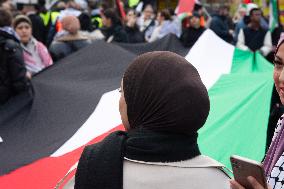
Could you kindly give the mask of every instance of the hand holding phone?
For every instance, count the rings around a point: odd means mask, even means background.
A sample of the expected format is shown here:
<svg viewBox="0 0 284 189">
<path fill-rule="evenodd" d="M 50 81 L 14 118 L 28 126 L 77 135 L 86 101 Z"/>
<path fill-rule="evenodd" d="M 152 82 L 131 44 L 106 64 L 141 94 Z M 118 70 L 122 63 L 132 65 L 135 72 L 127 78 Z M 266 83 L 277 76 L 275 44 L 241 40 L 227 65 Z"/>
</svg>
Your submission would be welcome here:
<svg viewBox="0 0 284 189">
<path fill-rule="evenodd" d="M 231 163 L 235 180 L 246 189 L 254 189 L 251 184 L 248 180 L 247 178 L 250 176 L 254 177 L 259 184 L 265 189 L 269 189 L 267 187 L 266 180 L 263 167 L 262 164 L 256 161 L 246 158 L 234 155 L 230 157 L 230 159 Z"/>
</svg>

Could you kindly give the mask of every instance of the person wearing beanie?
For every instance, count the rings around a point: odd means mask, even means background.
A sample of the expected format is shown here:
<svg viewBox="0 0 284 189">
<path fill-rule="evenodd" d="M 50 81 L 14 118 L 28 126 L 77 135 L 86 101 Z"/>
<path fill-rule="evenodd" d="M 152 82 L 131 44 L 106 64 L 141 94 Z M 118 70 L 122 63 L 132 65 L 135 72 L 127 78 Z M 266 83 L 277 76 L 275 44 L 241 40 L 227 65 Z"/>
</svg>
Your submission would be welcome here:
<svg viewBox="0 0 284 189">
<path fill-rule="evenodd" d="M 21 14 L 28 16 L 31 21 L 33 30 L 32 33 L 33 36 L 39 41 L 45 44 L 46 44 L 47 37 L 46 32 L 47 32 L 42 19 L 39 14 L 37 7 L 38 7 L 38 4 L 33 3 L 29 1 L 30 2 L 24 3 L 18 3 L 22 5 L 21 11 L 20 9 Z"/>
<path fill-rule="evenodd" d="M 121 96 L 119 102 L 119 109 L 122 121 L 126 131 L 117 131 L 112 133 L 99 143 L 85 147 L 80 159 L 75 177 L 75 189 L 101 189 L 105 188 L 118 189 L 152 189 L 156 188 L 171 189 L 182 189 L 186 188 L 197 189 L 206 189 L 210 188 L 229 189 L 229 177 L 222 171 L 224 166 L 212 159 L 201 154 L 197 143 L 198 131 L 205 123 L 210 107 L 208 93 L 195 67 L 184 58 L 172 52 L 157 51 L 140 55 L 129 65 L 124 74 L 121 83 Z"/>
<path fill-rule="evenodd" d="M 91 41 L 88 36 L 83 34 L 80 29 L 81 28 L 79 20 L 76 16 L 73 16 L 69 15 L 71 16 L 66 16 L 61 19 L 62 28 L 63 30 L 59 32 L 55 35 L 55 37 L 49 48 L 49 50 L 52 56 L 52 58 L 56 61 L 63 58 L 72 53 L 90 44 L 92 42 Z"/>
<path fill-rule="evenodd" d="M 191 48 L 202 34 L 205 30 L 205 29 L 202 25 L 201 27 L 200 16 L 197 12 L 194 12 L 189 18 L 189 27 L 183 29 L 183 30 L 180 40 L 181 38 L 181 41 L 185 47 L 189 47 Z"/>
<path fill-rule="evenodd" d="M 20 38 L 21 45 L 23 49 L 23 52 L 25 64 L 28 72 L 32 75 L 36 74 L 37 73 L 47 67 L 52 65 L 53 61 L 47 49 L 44 44 L 37 40 L 32 36 L 32 23 L 28 16 L 23 15 L 19 15 L 14 18 L 13 26 L 15 30 Z"/>
<path fill-rule="evenodd" d="M 12 24 L 12 15 L 7 9 L 0 8 L 0 74 L 0 106 L 8 101 L 12 97 L 17 95 L 21 93 L 29 91 L 31 85 L 27 77 L 27 73 L 24 62 L 22 50 L 20 44 L 18 37 L 16 33 L 11 26 Z"/>
</svg>

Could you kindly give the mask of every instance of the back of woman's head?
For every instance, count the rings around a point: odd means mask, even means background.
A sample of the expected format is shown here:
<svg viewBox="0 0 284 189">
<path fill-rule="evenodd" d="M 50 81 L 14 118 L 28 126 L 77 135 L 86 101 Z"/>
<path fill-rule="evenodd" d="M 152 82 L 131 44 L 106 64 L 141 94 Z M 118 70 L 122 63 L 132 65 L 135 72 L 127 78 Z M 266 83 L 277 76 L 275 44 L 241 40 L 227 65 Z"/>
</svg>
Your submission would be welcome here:
<svg viewBox="0 0 284 189">
<path fill-rule="evenodd" d="M 130 129 L 142 128 L 157 131 L 191 134 L 196 133 L 198 129 L 202 127 L 206 120 L 209 112 L 209 99 L 207 91 L 196 69 L 184 58 L 174 53 L 158 51 L 154 52 L 146 53 L 136 58 L 126 71 L 123 78 L 123 87 L 124 95 L 127 106 L 127 113 L 130 126 Z"/>
</svg>

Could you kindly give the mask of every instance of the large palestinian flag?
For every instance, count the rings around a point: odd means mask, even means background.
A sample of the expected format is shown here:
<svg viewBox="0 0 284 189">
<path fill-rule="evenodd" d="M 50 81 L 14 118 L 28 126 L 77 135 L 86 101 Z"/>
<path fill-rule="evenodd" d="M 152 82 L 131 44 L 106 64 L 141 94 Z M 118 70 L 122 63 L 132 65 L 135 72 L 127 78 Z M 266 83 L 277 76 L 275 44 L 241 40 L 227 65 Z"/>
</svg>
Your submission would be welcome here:
<svg viewBox="0 0 284 189">
<path fill-rule="evenodd" d="M 175 37 L 170 36 L 150 44 L 109 44 L 99 41 L 66 58 L 33 78 L 33 100 L 26 93 L 12 99 L 0 109 L 0 136 L 3 140 L 0 144 L 0 188 L 10 189 L 25 188 L 53 188 L 64 176 L 73 165 L 77 162 L 84 145 L 100 141 L 110 132 L 122 128 L 118 107 L 119 92 L 115 89 L 119 87 L 122 75 L 128 64 L 134 59 L 137 54 L 153 50 L 170 50 L 185 56 L 198 70 L 209 92 L 211 103 L 211 108 L 208 120 L 199 133 L 199 143 L 202 152 L 228 165 L 228 159 L 231 154 L 238 154 L 258 160 L 263 158 L 265 147 L 266 129 L 268 120 L 271 94 L 273 82 L 272 77 L 272 66 L 262 58 L 260 54 L 253 54 L 239 50 L 221 40 L 212 31 L 207 30 L 200 38 L 191 50 L 183 48 Z"/>
</svg>

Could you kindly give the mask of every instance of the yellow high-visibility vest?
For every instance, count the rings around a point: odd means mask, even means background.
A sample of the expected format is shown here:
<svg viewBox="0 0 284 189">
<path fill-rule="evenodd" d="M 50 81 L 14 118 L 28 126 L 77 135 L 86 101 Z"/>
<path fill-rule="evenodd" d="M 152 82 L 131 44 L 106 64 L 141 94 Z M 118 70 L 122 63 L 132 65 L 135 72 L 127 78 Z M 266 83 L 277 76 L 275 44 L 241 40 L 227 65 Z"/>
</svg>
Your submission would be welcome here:
<svg viewBox="0 0 284 189">
<path fill-rule="evenodd" d="M 129 7 L 133 7 L 137 5 L 139 2 L 139 0 L 130 0 L 128 1 Z"/>
<path fill-rule="evenodd" d="M 40 17 L 41 17 L 43 21 L 45 26 L 46 26 L 49 24 L 50 20 L 53 26 L 56 22 L 57 18 L 58 17 L 60 13 L 58 12 L 51 12 L 49 11 L 45 13 L 40 13 Z"/>
<path fill-rule="evenodd" d="M 101 28 L 103 25 L 102 20 L 103 19 L 99 17 L 95 17 L 91 19 L 93 24 L 96 20 L 98 23 L 98 28 Z"/>
</svg>

